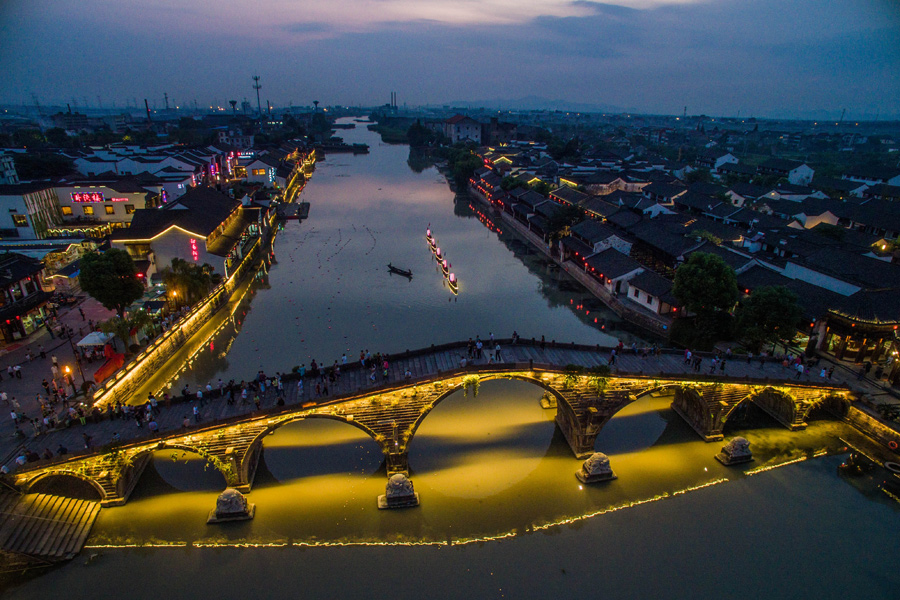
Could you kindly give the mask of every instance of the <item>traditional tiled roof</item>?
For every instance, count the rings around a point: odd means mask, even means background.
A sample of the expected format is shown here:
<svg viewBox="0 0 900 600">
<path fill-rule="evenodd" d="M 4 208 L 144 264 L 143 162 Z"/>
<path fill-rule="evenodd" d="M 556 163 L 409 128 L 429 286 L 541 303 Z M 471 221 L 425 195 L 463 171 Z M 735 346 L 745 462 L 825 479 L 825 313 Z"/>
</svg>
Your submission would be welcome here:
<svg viewBox="0 0 900 600">
<path fill-rule="evenodd" d="M 610 279 L 615 279 L 642 268 L 641 264 L 627 255 L 613 248 L 609 248 L 588 258 L 586 262 L 589 267 L 593 269 L 598 275 L 602 275 Z"/>
</svg>

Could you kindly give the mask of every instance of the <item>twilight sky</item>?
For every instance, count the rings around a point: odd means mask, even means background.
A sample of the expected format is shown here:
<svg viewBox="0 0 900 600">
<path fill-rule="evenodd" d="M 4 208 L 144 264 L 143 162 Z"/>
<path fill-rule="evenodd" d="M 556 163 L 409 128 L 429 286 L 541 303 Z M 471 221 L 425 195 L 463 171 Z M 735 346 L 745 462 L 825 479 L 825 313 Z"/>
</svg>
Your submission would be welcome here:
<svg viewBox="0 0 900 600">
<path fill-rule="evenodd" d="M 577 0 L 239 0 L 0 0 L 0 103 L 30 103 L 34 92 L 42 103 L 71 102 L 96 106 L 98 94 L 106 106 L 146 99 L 162 107 L 164 91 L 176 103 L 220 104 L 253 96 L 251 74 L 261 75 L 263 103 L 305 105 L 319 99 L 323 104 L 384 104 L 394 89 L 401 104 L 444 104 L 456 101 L 511 101 L 532 96 L 575 104 L 641 112 L 680 113 L 685 105 L 692 114 L 763 116 L 837 116 L 846 106 L 849 119 L 900 117 L 900 3 L 895 0 L 617 0 L 614 4 Z"/>
</svg>

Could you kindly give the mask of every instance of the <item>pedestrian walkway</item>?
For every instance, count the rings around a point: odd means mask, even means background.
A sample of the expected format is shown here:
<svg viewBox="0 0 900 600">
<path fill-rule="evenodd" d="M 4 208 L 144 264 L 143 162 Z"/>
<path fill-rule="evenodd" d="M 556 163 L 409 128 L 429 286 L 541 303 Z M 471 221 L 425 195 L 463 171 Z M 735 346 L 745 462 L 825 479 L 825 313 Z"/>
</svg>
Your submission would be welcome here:
<svg viewBox="0 0 900 600">
<path fill-rule="evenodd" d="M 231 420 L 278 407 L 279 396 L 270 386 L 260 395 L 257 407 L 252 390 L 243 398 L 240 389 L 236 389 L 233 402 L 227 402 L 228 393 L 220 394 L 216 383 L 211 394 L 204 389 L 203 403 L 196 401 L 196 389 L 185 398 L 173 399 L 170 406 L 160 399 L 155 421 L 158 432 L 150 431 L 149 422 L 139 423 L 133 418 L 109 418 L 105 412 L 95 419 L 88 417 L 83 425 L 77 419 L 68 428 L 37 434 L 29 428 L 23 430 L 28 436 L 24 441 L 14 438 L 12 420 L 5 421 L 0 447 L 0 461 L 11 468 L 13 460 L 23 447 L 39 455 L 47 452 L 55 454 L 61 444 L 71 453 L 84 451 L 87 434 L 93 447 L 98 447 L 114 442 L 128 442 L 175 433 L 187 427 L 207 426 L 212 422 Z M 493 353 L 486 349 L 481 357 L 469 359 L 466 343 L 455 343 L 390 357 L 387 378 L 378 369 L 373 383 L 372 372 L 356 361 L 342 367 L 340 376 L 334 382 L 306 373 L 301 387 L 291 375 L 284 378 L 284 406 L 312 405 L 377 389 L 381 386 L 409 380 L 428 380 L 439 374 L 456 370 L 465 365 L 484 366 L 493 361 Z M 863 380 L 858 382 L 854 373 L 837 370 L 831 380 L 820 378 L 817 371 L 797 380 L 794 370 L 771 361 L 762 362 L 736 357 L 726 363 L 725 371 L 716 370 L 714 375 L 709 375 L 710 356 L 705 354 L 699 374 L 685 361 L 683 352 L 663 351 L 657 354 L 624 349 L 617 354 L 612 368 L 615 375 L 676 376 L 711 378 L 746 378 L 763 382 L 768 379 L 774 384 L 810 383 L 814 385 L 846 385 L 855 391 L 868 394 L 879 391 Z M 502 362 L 519 364 L 578 365 L 589 368 L 610 364 L 611 349 L 532 341 L 512 344 L 510 340 L 500 340 Z"/>
</svg>

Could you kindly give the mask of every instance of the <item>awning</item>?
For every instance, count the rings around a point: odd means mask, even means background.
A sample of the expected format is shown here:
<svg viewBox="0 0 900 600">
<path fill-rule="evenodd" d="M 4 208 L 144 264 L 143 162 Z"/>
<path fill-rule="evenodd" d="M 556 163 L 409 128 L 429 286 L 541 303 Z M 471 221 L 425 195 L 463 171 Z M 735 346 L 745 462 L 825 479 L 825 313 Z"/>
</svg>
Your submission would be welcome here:
<svg viewBox="0 0 900 600">
<path fill-rule="evenodd" d="M 108 340 L 112 338 L 113 335 L 95 331 L 90 333 L 77 343 L 78 347 L 93 346 L 102 346 L 106 344 Z"/>
</svg>

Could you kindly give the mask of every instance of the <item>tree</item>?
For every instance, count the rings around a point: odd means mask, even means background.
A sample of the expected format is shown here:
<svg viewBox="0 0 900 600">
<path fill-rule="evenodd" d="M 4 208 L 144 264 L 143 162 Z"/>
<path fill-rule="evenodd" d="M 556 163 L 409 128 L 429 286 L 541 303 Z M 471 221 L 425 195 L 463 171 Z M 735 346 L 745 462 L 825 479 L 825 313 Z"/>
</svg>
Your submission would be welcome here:
<svg viewBox="0 0 900 600">
<path fill-rule="evenodd" d="M 448 164 L 453 174 L 454 179 L 458 187 L 464 187 L 474 171 L 483 165 L 482 160 L 469 149 L 464 146 L 450 148 L 448 156 Z"/>
<path fill-rule="evenodd" d="M 208 293 L 215 282 L 213 268 L 210 264 L 197 265 L 179 258 L 173 258 L 170 266 L 165 267 L 161 273 L 168 292 L 177 292 L 176 298 L 190 304 L 200 300 Z"/>
<path fill-rule="evenodd" d="M 712 180 L 711 174 L 709 170 L 704 168 L 701 168 L 690 171 L 685 177 L 685 182 L 688 184 L 699 182 L 711 182 Z"/>
<path fill-rule="evenodd" d="M 134 262 L 125 250 L 111 249 L 103 253 L 90 252 L 82 257 L 79 280 L 82 289 L 102 304 L 105 308 L 116 311 L 120 318 L 124 318 L 125 309 L 144 294 L 144 285 L 138 276 Z"/>
<path fill-rule="evenodd" d="M 147 312 L 143 310 L 137 310 L 127 318 L 117 316 L 100 323 L 100 330 L 105 333 L 114 335 L 122 341 L 127 351 L 131 346 L 132 337 L 131 333 L 134 329 L 136 337 L 144 328 L 153 324 L 151 318 Z"/>
<path fill-rule="evenodd" d="M 417 120 L 407 129 L 407 137 L 410 147 L 418 147 L 430 145 L 436 140 L 436 136 L 434 132 L 421 124 L 419 120 Z"/>
<path fill-rule="evenodd" d="M 548 183 L 543 181 L 538 181 L 530 186 L 532 190 L 544 196 L 548 196 L 552 190 L 552 186 Z"/>
<path fill-rule="evenodd" d="M 576 206 L 568 204 L 563 204 L 554 213 L 547 218 L 547 232 L 552 240 L 557 240 L 567 235 L 570 227 L 579 222 L 584 218 L 584 214 L 582 210 Z"/>
<path fill-rule="evenodd" d="M 719 313 L 730 311 L 734 306 L 738 298 L 738 290 L 734 270 L 717 255 L 695 251 L 689 259 L 676 270 L 672 292 L 683 308 L 696 315 L 698 326 L 710 335 L 714 334 L 716 318 Z"/>
<path fill-rule="evenodd" d="M 723 240 L 710 232 L 709 231 L 700 229 L 701 230 L 696 230 L 690 233 L 689 236 L 698 240 L 707 241 L 719 247 L 722 244 Z"/>
<path fill-rule="evenodd" d="M 510 191 L 514 189 L 521 188 L 527 188 L 529 187 L 527 183 L 518 177 L 507 175 L 501 180 L 501 188 L 505 191 Z"/>
<path fill-rule="evenodd" d="M 768 286 L 755 289 L 748 298 L 744 299 L 736 311 L 736 322 L 741 336 L 752 350 L 757 352 L 766 344 L 774 344 L 780 341 L 787 341 L 793 338 L 803 313 L 798 303 L 798 297 L 794 292 L 782 286 Z"/>
</svg>

